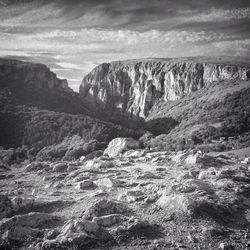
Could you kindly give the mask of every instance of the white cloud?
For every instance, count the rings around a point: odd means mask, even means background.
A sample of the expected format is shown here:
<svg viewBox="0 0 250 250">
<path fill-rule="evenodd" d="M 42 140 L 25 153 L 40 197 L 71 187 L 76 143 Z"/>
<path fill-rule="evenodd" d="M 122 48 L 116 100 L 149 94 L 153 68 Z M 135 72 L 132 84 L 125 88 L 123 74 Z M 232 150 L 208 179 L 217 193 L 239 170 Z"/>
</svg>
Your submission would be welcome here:
<svg viewBox="0 0 250 250">
<path fill-rule="evenodd" d="M 190 17 L 185 18 L 186 23 L 187 22 L 190 21 L 209 22 L 217 22 L 234 20 L 248 18 L 246 19 L 250 19 L 250 8 L 246 8 L 226 9 L 214 9 L 214 8 L 209 11 L 205 13 L 197 14 Z"/>
</svg>

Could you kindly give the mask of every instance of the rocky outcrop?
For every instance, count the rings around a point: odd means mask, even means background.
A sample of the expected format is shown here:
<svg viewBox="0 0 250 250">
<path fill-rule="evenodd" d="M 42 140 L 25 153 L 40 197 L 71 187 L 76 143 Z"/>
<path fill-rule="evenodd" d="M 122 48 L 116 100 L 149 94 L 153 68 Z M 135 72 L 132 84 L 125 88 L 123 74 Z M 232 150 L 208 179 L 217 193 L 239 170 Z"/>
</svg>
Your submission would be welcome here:
<svg viewBox="0 0 250 250">
<path fill-rule="evenodd" d="M 56 111 L 71 113 L 80 113 L 89 114 L 88 110 L 83 102 L 79 97 L 78 93 L 76 93 L 69 87 L 66 79 L 61 79 L 57 78 L 56 74 L 49 69 L 46 65 L 26 62 L 10 59 L 6 59 L 0 58 L 0 89 L 1 99 L 4 92 L 5 97 L 8 101 L 12 100 L 15 104 L 19 104 L 39 107 L 45 109 Z"/>
<path fill-rule="evenodd" d="M 54 73 L 46 66 L 42 64 L 36 64 L 22 61 L 6 59 L 0 59 L 0 88 L 8 87 L 12 88 L 29 87 L 31 88 L 35 86 L 37 87 L 49 89 L 59 89 L 71 92 L 74 91 L 69 87 L 66 79 L 58 79 L 55 73 Z"/>
<path fill-rule="evenodd" d="M 46 65 L 25 62 L 16 60 L 0 59 L 0 145 L 7 148 L 14 147 L 16 148 L 25 145 L 30 148 L 34 146 L 34 154 L 44 148 L 37 157 L 41 159 L 51 158 L 51 153 L 59 159 L 65 158 L 79 158 L 83 155 L 90 153 L 94 150 L 99 150 L 111 140 L 116 137 L 125 136 L 134 136 L 133 134 L 127 133 L 128 129 L 114 124 L 93 118 L 96 115 L 86 107 L 86 103 L 80 98 L 79 94 L 70 89 L 66 80 L 58 79 L 56 75 Z M 5 162 L 11 162 L 6 158 L 14 159 L 15 151 L 4 154 Z M 92 138 L 97 140 L 91 142 Z"/>
<path fill-rule="evenodd" d="M 165 101 L 172 101 L 177 100 L 196 90 L 207 87 L 212 83 L 227 80 L 248 80 L 250 73 L 250 66 L 245 66 L 245 64 L 235 63 L 228 63 L 216 62 L 204 58 L 186 59 L 149 59 L 139 60 L 121 61 L 109 63 L 104 63 L 96 67 L 94 70 L 84 77 L 79 90 L 83 98 L 92 104 L 95 109 L 114 112 L 118 110 L 124 115 L 146 118 L 152 106 L 161 99 Z"/>
</svg>

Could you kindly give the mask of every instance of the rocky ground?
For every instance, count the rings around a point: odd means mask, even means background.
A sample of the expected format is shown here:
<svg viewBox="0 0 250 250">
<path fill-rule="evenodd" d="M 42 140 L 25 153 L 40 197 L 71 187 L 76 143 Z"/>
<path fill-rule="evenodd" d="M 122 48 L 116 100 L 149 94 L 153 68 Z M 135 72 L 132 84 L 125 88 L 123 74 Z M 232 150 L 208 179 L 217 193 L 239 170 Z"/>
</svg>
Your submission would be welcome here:
<svg viewBox="0 0 250 250">
<path fill-rule="evenodd" d="M 250 165 L 248 159 L 243 160 L 232 154 L 203 154 L 187 152 L 170 153 L 141 150 L 130 150 L 116 157 L 101 156 L 92 160 L 72 162 L 34 162 L 1 169 L 0 178 L 0 224 L 1 242 L 0 249 L 177 249 L 250 249 Z"/>
</svg>

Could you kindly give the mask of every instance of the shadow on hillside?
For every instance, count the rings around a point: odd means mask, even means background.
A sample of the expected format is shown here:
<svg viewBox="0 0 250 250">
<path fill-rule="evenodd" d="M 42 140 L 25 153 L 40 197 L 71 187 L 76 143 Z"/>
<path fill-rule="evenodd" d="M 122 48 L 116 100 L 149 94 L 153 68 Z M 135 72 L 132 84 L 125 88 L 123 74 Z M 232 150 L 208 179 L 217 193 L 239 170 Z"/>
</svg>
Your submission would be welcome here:
<svg viewBox="0 0 250 250">
<path fill-rule="evenodd" d="M 153 120 L 150 120 L 145 123 L 145 129 L 151 132 L 156 136 L 162 134 L 167 134 L 174 128 L 179 124 L 179 122 L 171 117 L 166 117 L 162 118 L 158 118 Z"/>
</svg>

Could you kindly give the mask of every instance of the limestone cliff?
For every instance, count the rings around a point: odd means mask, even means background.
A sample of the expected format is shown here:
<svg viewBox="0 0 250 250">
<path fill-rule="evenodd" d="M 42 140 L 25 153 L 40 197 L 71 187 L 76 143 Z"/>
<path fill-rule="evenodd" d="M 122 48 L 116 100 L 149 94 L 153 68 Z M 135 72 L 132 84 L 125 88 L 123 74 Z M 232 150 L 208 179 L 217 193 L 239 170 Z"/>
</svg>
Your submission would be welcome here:
<svg viewBox="0 0 250 250">
<path fill-rule="evenodd" d="M 74 113 L 87 113 L 87 110 L 78 93 L 76 93 L 69 87 L 66 79 L 61 79 L 57 78 L 56 74 L 49 69 L 46 65 L 30 63 L 17 60 L 0 58 L 0 90 L 1 94 L 5 93 L 7 95 L 7 99 L 15 102 L 15 104 L 34 106 L 55 111 Z"/>
<path fill-rule="evenodd" d="M 4 59 L 0 59 L 0 88 L 7 87 L 16 87 L 13 85 L 18 85 L 19 81 L 19 89 L 21 86 L 20 82 L 22 82 L 22 86 L 31 87 L 35 84 L 37 88 L 38 87 L 50 89 L 55 89 L 55 88 L 64 90 L 70 92 L 73 90 L 68 87 L 67 79 L 58 79 L 55 73 L 51 71 L 46 65 L 30 63 L 16 60 Z"/>
<path fill-rule="evenodd" d="M 250 68 L 249 64 L 236 62 L 215 61 L 207 58 L 183 58 L 179 59 L 148 59 L 138 60 L 120 61 L 109 63 L 104 63 L 96 67 L 94 70 L 84 77 L 79 90 L 84 99 L 91 103 L 94 109 L 108 111 L 112 113 L 118 110 L 123 114 L 129 114 L 137 117 L 146 118 L 153 105 L 160 99 L 167 101 L 173 101 L 181 98 L 192 92 L 202 88 L 207 87 L 212 83 L 227 80 L 247 80 L 250 76 Z"/>
</svg>

